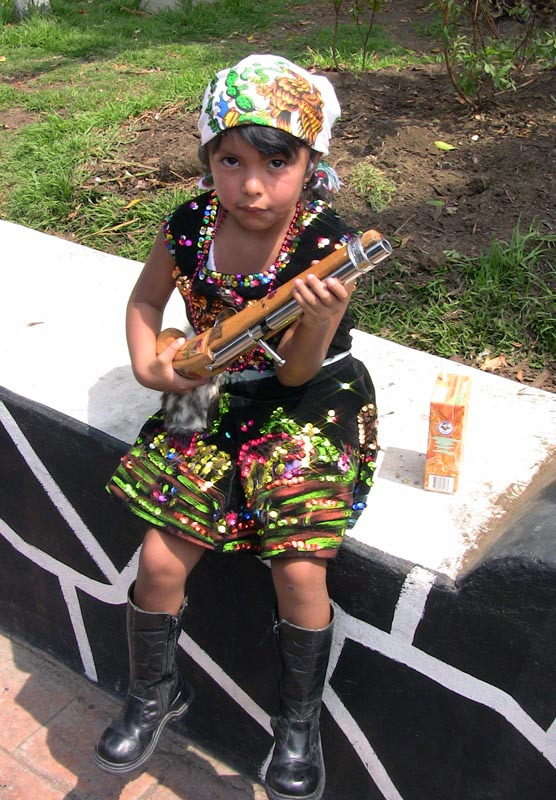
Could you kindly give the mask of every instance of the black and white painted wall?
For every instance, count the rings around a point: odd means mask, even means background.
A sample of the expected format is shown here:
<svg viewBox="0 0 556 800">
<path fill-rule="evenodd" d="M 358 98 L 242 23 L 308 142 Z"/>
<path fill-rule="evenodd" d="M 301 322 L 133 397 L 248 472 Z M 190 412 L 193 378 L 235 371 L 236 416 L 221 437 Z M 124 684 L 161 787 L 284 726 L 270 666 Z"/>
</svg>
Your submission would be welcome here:
<svg viewBox="0 0 556 800">
<path fill-rule="evenodd" d="M 556 405 L 545 392 L 519 393 L 512 383 L 474 374 L 475 420 L 470 427 L 464 493 L 452 498 L 422 491 L 423 448 L 414 429 L 426 429 L 426 401 L 437 362 L 372 338 L 356 343 L 376 375 L 383 413 L 382 460 L 370 505 L 328 572 L 337 623 L 326 688 L 322 727 L 328 772 L 326 800 L 515 800 L 552 800 L 556 794 L 556 484 L 552 449 L 556 438 Z M 125 596 L 136 569 L 143 525 L 104 493 L 103 484 L 145 413 L 120 399 L 135 392 L 123 358 L 84 378 L 86 403 L 58 402 L 52 392 L 52 364 L 37 359 L 32 385 L 27 374 L 20 379 L 6 346 L 3 355 L 0 397 L 0 626 L 47 651 L 108 690 L 123 695 L 126 689 Z M 195 702 L 179 728 L 253 777 L 263 769 L 271 746 L 269 719 L 276 703 L 277 660 L 269 622 L 274 599 L 268 566 L 252 556 L 219 557 L 207 553 L 190 581 L 190 602 L 181 637 L 180 663 L 198 690 Z M 20 323 L 21 336 L 48 339 L 49 330 L 40 331 L 37 306 Z M 71 251 L 71 266 L 98 256 L 55 241 L 52 253 Z M 116 418 L 130 417 L 130 432 L 100 421 L 112 408 Z M 46 259 L 52 237 L 44 237 L 42 253 Z M 499 414 L 494 418 L 488 403 L 495 403 Z M 96 338 L 90 353 L 103 348 Z M 74 386 L 82 369 L 72 372 Z M 138 267 L 130 264 L 130 280 Z"/>
</svg>

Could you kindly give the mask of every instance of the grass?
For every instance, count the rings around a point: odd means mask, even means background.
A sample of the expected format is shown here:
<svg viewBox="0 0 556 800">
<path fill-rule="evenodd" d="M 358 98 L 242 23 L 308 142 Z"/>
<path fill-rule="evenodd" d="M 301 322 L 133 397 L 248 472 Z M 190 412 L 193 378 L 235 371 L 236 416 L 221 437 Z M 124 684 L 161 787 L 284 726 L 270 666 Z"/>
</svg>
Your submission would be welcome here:
<svg viewBox="0 0 556 800">
<path fill-rule="evenodd" d="M 349 184 L 353 191 L 370 206 L 371 209 L 377 213 L 384 211 L 390 203 L 395 192 L 396 188 L 395 184 L 389 179 L 384 176 L 379 169 L 366 161 L 361 161 L 350 171 L 349 180 Z"/>
<path fill-rule="evenodd" d="M 515 362 L 527 357 L 533 368 L 541 368 L 548 359 L 556 359 L 556 235 L 545 235 L 534 226 L 523 234 L 518 226 L 510 242 L 493 241 L 488 252 L 477 258 L 469 258 L 453 251 L 446 252 L 446 261 L 432 275 L 419 282 L 410 282 L 400 263 L 390 278 L 381 276 L 380 292 L 370 276 L 356 291 L 354 306 L 356 324 L 362 329 L 381 333 L 399 343 L 450 358 L 456 354 L 478 364 L 483 353 L 505 354 L 506 358 Z"/>
</svg>

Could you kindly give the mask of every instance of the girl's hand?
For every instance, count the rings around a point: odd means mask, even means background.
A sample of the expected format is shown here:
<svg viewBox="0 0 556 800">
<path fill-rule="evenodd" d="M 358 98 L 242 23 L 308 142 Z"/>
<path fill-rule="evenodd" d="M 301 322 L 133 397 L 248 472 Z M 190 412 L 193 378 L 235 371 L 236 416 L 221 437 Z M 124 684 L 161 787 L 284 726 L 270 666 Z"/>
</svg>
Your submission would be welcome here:
<svg viewBox="0 0 556 800">
<path fill-rule="evenodd" d="M 141 383 L 149 388 L 165 392 L 186 393 L 192 389 L 207 382 L 210 378 L 191 379 L 180 376 L 173 368 L 173 360 L 175 353 L 185 344 L 185 338 L 181 337 L 171 341 L 166 348 L 159 353 L 153 360 L 144 364 L 140 374 L 135 375 Z"/>
<path fill-rule="evenodd" d="M 335 278 L 328 277 L 321 281 L 316 275 L 309 273 L 305 279 L 299 278 L 295 281 L 292 295 L 301 308 L 303 313 L 284 333 L 277 351 L 285 360 L 285 364 L 276 367 L 277 378 L 282 384 L 290 386 L 299 386 L 313 377 L 320 370 L 336 330 L 348 306 L 354 288 L 353 283 L 345 286 Z"/>
<path fill-rule="evenodd" d="M 306 327 L 326 327 L 332 318 L 343 312 L 352 292 L 335 278 L 326 278 L 322 281 L 313 274 L 308 274 L 305 280 L 299 278 L 294 282 L 293 297 L 303 311 L 302 324 Z"/>
</svg>

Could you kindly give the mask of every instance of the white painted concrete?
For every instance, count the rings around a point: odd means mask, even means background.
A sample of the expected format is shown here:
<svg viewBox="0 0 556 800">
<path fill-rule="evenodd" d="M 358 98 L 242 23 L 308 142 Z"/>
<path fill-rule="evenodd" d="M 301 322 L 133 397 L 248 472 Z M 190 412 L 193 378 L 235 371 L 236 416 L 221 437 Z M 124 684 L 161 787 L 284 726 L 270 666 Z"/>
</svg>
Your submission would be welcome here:
<svg viewBox="0 0 556 800">
<path fill-rule="evenodd" d="M 543 464 L 556 456 L 556 396 L 383 340 L 354 330 L 354 353 L 366 363 L 376 384 L 381 420 L 380 434 L 381 448 L 376 484 L 371 493 L 369 505 L 353 532 L 356 539 L 390 554 L 454 577 L 465 560 L 494 533 L 507 504 L 516 503 Z M 0 220 L 0 288 L 2 303 L 0 322 L 0 383 L 10 390 L 126 441 L 132 441 L 145 418 L 158 407 L 159 394 L 137 385 L 131 373 L 124 332 L 125 303 L 142 265 L 13 224 Z M 472 376 L 471 398 L 460 487 L 456 495 L 435 494 L 422 489 L 430 397 L 436 376 L 441 369 L 466 373 Z M 175 293 L 167 311 L 164 324 L 181 327 L 184 315 L 181 297 Z"/>
</svg>

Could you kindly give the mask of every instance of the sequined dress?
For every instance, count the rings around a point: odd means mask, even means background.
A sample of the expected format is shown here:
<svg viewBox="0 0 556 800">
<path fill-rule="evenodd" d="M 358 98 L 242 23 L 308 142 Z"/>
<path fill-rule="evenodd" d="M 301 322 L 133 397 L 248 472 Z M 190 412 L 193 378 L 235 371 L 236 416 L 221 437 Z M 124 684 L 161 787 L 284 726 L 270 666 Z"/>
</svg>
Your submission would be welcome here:
<svg viewBox="0 0 556 800">
<path fill-rule="evenodd" d="M 352 526 L 364 507 L 372 479 L 377 449 L 375 396 L 372 381 L 364 365 L 350 354 L 352 320 L 347 311 L 330 345 L 325 364 L 314 378 L 299 387 L 283 387 L 276 377 L 271 358 L 258 347 L 230 365 L 220 395 L 217 413 L 207 430 L 180 435 L 167 433 L 163 410 L 149 418 L 107 485 L 108 490 L 148 523 L 207 548 L 226 553 L 250 551 L 263 557 L 286 556 L 334 557 L 348 528 Z M 197 333 L 211 326 L 224 306 L 238 307 L 260 298 L 345 243 L 351 232 L 329 205 L 318 199 L 298 209 L 276 263 L 263 272 L 247 276 L 221 274 L 210 268 L 207 257 L 222 212 L 215 194 L 207 193 L 180 206 L 165 222 L 166 243 L 175 260 L 174 279 L 184 298 L 188 320 Z"/>
</svg>

